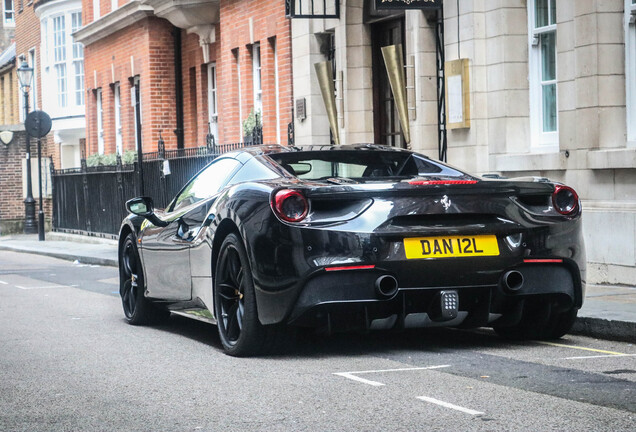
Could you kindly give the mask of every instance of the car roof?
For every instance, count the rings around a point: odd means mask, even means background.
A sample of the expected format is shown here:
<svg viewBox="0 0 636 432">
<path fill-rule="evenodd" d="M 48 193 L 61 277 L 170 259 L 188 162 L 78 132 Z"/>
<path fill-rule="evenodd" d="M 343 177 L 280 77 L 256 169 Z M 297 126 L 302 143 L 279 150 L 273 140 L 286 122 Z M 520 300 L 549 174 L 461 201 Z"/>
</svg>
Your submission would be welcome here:
<svg viewBox="0 0 636 432">
<path fill-rule="evenodd" d="M 248 153 L 253 156 L 257 156 L 275 153 L 298 152 L 332 151 L 378 151 L 401 152 L 412 153 L 411 151 L 404 149 L 383 145 L 368 143 L 364 143 L 360 144 L 340 145 L 337 146 L 327 145 L 288 146 L 280 145 L 269 145 L 251 146 L 242 148 L 236 151 Z"/>
</svg>

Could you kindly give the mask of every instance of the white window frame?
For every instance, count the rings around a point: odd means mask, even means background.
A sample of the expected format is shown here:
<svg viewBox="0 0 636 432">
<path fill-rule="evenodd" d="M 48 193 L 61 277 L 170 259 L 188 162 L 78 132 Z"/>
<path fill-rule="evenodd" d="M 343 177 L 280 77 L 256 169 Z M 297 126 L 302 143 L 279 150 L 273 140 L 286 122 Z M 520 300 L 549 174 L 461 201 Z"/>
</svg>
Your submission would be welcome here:
<svg viewBox="0 0 636 432">
<path fill-rule="evenodd" d="M 116 10 L 117 8 L 118 10 L 118 0 L 111 0 L 111 12 Z"/>
<path fill-rule="evenodd" d="M 217 83 L 218 85 L 216 70 L 216 63 L 212 62 L 207 65 L 208 92 L 208 111 L 209 131 L 214 136 L 216 145 L 218 143 L 218 100 Z"/>
<path fill-rule="evenodd" d="M 121 114 L 121 94 L 120 83 L 118 82 L 113 85 L 114 103 L 115 134 L 116 150 L 117 154 L 122 155 L 123 153 L 123 139 L 122 135 Z"/>
<path fill-rule="evenodd" d="M 15 1 L 11 0 L 11 9 L 6 8 L 6 4 L 7 0 L 2 0 L 3 4 L 3 22 L 4 28 L 13 27 L 15 27 Z"/>
<path fill-rule="evenodd" d="M 625 47 L 625 65 L 626 87 L 626 113 L 627 135 L 627 147 L 636 148 L 636 4 L 631 0 L 625 0 L 624 15 Z"/>
<path fill-rule="evenodd" d="M 98 154 L 103 155 L 105 150 L 104 139 L 103 118 L 102 89 L 98 88 L 96 91 L 96 127 L 98 147 Z"/>
<path fill-rule="evenodd" d="M 559 130 L 558 85 L 557 73 L 558 69 L 556 47 L 557 28 L 556 17 L 552 17 L 552 9 L 550 5 L 558 0 L 548 0 L 548 23 L 555 22 L 537 29 L 535 21 L 535 5 L 537 0 L 527 0 L 528 14 L 529 71 L 529 86 L 531 141 L 531 152 L 559 152 Z M 555 36 L 555 75 L 554 80 L 542 81 L 541 35 L 553 32 Z M 542 94 L 544 85 L 552 85 L 556 86 L 555 98 L 556 110 L 556 131 L 543 132 L 543 125 L 544 119 Z"/>
<path fill-rule="evenodd" d="M 252 70 L 253 92 L 253 103 L 254 111 L 260 115 L 262 120 L 263 105 L 262 104 L 262 78 L 261 55 L 261 46 L 259 42 L 252 44 Z"/>
</svg>

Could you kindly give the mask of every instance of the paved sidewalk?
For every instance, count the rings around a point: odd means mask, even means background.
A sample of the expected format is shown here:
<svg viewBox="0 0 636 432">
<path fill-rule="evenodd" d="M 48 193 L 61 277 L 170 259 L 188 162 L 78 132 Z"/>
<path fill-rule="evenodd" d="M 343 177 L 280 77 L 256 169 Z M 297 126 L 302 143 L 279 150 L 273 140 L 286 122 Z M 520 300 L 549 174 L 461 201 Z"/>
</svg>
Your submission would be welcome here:
<svg viewBox="0 0 636 432">
<path fill-rule="evenodd" d="M 636 343 L 636 287 L 626 286 L 588 285 L 585 301 L 572 332 L 605 339 L 623 340 Z M 10 250 L 18 252 L 34 253 L 83 263 L 117 267 L 118 263 L 117 248 L 117 241 L 113 240 L 87 236 L 56 233 L 46 233 L 46 240 L 42 242 L 38 241 L 37 235 L 18 235 L 0 236 L 0 250 Z"/>
</svg>

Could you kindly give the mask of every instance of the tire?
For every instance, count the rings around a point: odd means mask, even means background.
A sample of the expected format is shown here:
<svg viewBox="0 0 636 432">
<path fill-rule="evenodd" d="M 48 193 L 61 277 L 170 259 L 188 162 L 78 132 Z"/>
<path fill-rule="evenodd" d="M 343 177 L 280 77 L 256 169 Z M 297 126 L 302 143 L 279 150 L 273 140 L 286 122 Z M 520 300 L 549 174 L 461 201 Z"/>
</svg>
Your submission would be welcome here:
<svg viewBox="0 0 636 432">
<path fill-rule="evenodd" d="M 157 309 L 144 295 L 144 287 L 143 270 L 141 265 L 134 235 L 131 233 L 126 236 L 120 252 L 119 260 L 120 286 L 120 294 L 125 317 L 128 323 L 134 325 L 144 325 L 159 322 L 166 319 L 169 315 L 168 311 Z"/>
<path fill-rule="evenodd" d="M 258 319 L 257 309 L 250 263 L 241 239 L 238 235 L 232 233 L 225 238 L 221 246 L 216 266 L 214 282 L 214 306 L 220 340 L 226 354 L 238 357 L 250 356 L 264 353 L 266 349 L 272 349 L 276 338 L 281 332 L 281 326 L 263 326 Z"/>
<path fill-rule="evenodd" d="M 575 322 L 578 312 L 578 308 L 571 308 L 564 311 L 557 308 L 553 302 L 537 300 L 531 301 L 527 300 L 522 313 L 522 317 L 519 323 L 515 325 L 503 327 L 497 326 L 493 327 L 494 331 L 501 337 L 512 340 L 547 340 L 560 338 L 569 332 Z"/>
</svg>

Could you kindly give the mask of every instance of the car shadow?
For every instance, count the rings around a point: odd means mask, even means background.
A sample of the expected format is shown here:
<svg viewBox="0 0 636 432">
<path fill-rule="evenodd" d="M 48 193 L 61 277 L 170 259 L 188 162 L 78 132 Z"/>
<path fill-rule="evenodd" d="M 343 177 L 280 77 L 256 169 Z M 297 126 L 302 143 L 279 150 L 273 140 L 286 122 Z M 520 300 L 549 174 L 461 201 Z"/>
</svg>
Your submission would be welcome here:
<svg viewBox="0 0 636 432">
<path fill-rule="evenodd" d="M 379 355 L 401 351 L 413 351 L 435 353 L 494 348 L 521 349 L 534 342 L 516 342 L 503 339 L 498 336 L 489 328 L 467 329 L 439 328 L 411 329 L 399 331 L 382 331 L 335 333 L 330 335 L 316 333 L 312 330 L 290 328 L 290 332 L 277 349 L 259 357 L 280 359 L 289 358 L 322 358 L 350 356 Z M 159 330 L 187 338 L 211 347 L 219 352 L 223 351 L 216 327 L 211 324 L 191 319 L 173 314 L 167 322 L 153 327 Z"/>
</svg>

